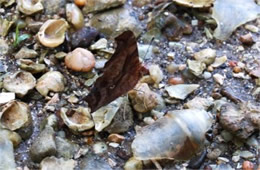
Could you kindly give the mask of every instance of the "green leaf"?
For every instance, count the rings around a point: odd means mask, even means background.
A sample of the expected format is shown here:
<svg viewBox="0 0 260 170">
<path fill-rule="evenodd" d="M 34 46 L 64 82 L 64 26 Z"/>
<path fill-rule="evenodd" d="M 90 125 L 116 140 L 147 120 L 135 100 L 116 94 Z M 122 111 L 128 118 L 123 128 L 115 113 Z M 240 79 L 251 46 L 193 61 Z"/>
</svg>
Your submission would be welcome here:
<svg viewBox="0 0 260 170">
<path fill-rule="evenodd" d="M 19 36 L 17 40 L 17 45 L 21 42 L 25 40 L 30 38 L 31 36 L 28 34 L 23 34 Z"/>
</svg>

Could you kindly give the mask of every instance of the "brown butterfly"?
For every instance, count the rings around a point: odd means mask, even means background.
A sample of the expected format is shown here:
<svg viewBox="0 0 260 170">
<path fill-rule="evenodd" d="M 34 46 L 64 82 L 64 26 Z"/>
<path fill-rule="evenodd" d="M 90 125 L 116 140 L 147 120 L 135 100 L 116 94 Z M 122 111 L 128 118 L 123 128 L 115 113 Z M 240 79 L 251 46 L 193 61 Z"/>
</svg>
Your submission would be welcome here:
<svg viewBox="0 0 260 170">
<path fill-rule="evenodd" d="M 147 71 L 139 60 L 137 45 L 137 41 L 132 31 L 126 31 L 114 39 L 116 40 L 117 46 L 115 53 L 112 56 L 110 60 L 105 64 L 104 71 L 102 76 L 98 78 L 86 99 L 90 108 L 92 113 L 101 107 L 108 104 L 117 98 L 126 93 L 130 90 L 134 88 L 137 83 L 144 73 L 148 72 Z"/>
</svg>

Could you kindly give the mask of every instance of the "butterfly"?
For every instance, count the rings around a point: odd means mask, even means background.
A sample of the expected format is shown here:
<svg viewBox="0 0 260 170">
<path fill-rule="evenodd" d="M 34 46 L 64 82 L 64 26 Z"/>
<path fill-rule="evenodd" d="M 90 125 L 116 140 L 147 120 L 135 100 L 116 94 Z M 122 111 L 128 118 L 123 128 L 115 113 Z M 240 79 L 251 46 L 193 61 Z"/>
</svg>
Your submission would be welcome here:
<svg viewBox="0 0 260 170">
<path fill-rule="evenodd" d="M 115 52 L 110 59 L 105 65 L 103 71 L 103 75 L 97 79 L 94 85 L 89 94 L 85 98 L 92 113 L 101 107 L 106 105 L 135 87 L 141 77 L 149 71 L 145 68 L 139 60 L 139 58 L 136 38 L 133 32 L 129 31 L 122 32 L 122 34 L 115 38 L 116 44 L 117 42 L 117 47 Z"/>
</svg>

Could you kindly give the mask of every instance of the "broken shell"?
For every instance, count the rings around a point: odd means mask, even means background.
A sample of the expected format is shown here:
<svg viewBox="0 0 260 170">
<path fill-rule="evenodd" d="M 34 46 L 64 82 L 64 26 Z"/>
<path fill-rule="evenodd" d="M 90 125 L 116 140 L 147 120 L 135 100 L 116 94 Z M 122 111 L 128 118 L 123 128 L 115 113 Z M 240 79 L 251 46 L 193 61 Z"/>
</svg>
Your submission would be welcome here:
<svg viewBox="0 0 260 170">
<path fill-rule="evenodd" d="M 33 73 L 31 74 L 41 73 L 39 72 L 44 72 L 46 68 L 47 67 L 43 64 L 38 64 L 32 61 L 33 60 L 25 59 L 20 59 L 18 63 L 20 68 L 27 71 Z"/>
<path fill-rule="evenodd" d="M 95 59 L 93 54 L 89 51 L 85 49 L 81 48 L 76 48 L 76 49 L 69 53 L 67 55 L 65 59 L 65 63 L 67 67 L 75 71 L 79 71 L 86 72 L 90 71 L 95 65 Z"/>
<path fill-rule="evenodd" d="M 93 113 L 92 114 L 95 125 L 95 127 L 96 131 L 100 132 L 101 131 L 109 125 L 113 119 L 115 115 L 118 111 L 123 101 L 123 98 L 121 97 L 119 98 L 107 105 L 102 107 Z"/>
<path fill-rule="evenodd" d="M 79 29 L 83 27 L 84 25 L 84 19 L 83 15 L 81 11 L 74 3 L 71 3 L 66 5 L 66 11 L 67 21 L 71 23 L 76 29 Z"/>
<path fill-rule="evenodd" d="M 226 62 L 227 60 L 227 56 L 224 55 L 224 56 L 216 58 L 213 64 L 210 65 L 215 68 L 216 68 L 220 66 Z"/>
<path fill-rule="evenodd" d="M 67 113 L 68 109 L 64 108 L 61 108 L 61 110 L 60 115 L 65 124 L 73 131 L 76 132 L 81 132 L 90 129 L 94 127 L 94 123 L 91 118 L 90 111 L 88 108 L 79 107 L 78 109 L 74 110 L 72 110 L 72 112 L 71 116 L 68 116 Z"/>
<path fill-rule="evenodd" d="M 215 61 L 216 55 L 216 50 L 210 49 L 212 48 L 208 48 L 203 50 L 202 50 L 194 54 L 194 56 L 195 60 L 205 63 L 207 65 L 211 64 Z"/>
<path fill-rule="evenodd" d="M 36 83 L 36 80 L 31 73 L 23 71 L 19 71 L 13 74 L 8 74 L 4 79 L 3 83 L 3 87 L 7 90 L 11 92 L 13 92 L 17 94 L 17 96 L 21 97 L 25 96 L 28 92 L 30 90 L 34 88 Z"/>
<path fill-rule="evenodd" d="M 142 113 L 144 113 L 150 111 L 157 106 L 158 102 L 156 93 L 155 93 L 152 91 L 150 89 L 147 83 L 141 83 L 136 85 L 135 89 L 132 90 L 128 92 L 128 94 L 134 109 L 139 112 Z"/>
<path fill-rule="evenodd" d="M 41 27 L 37 35 L 39 40 L 41 43 L 42 44 L 47 47 L 56 47 L 63 43 L 65 39 L 65 33 L 68 27 L 68 23 L 63 19 L 57 19 L 59 20 L 52 19 L 51 20 L 47 20 Z"/>
<path fill-rule="evenodd" d="M 25 103 L 16 101 L 11 101 L 3 106 L 2 110 L 0 113 L 0 125 L 2 125 L 4 127 L 13 131 L 15 130 L 20 134 L 22 138 L 27 138 L 31 135 L 32 131 L 32 119 L 29 106 Z"/>
<path fill-rule="evenodd" d="M 188 7 L 198 8 L 202 8 L 209 7 L 213 4 L 214 0 L 172 0 L 175 2 L 179 4 L 180 5 L 182 5 Z"/>
<path fill-rule="evenodd" d="M 206 68 L 206 64 L 200 61 L 193 60 L 189 60 L 189 58 L 187 61 L 188 67 L 192 74 L 194 74 L 196 76 L 200 76 Z"/>
<path fill-rule="evenodd" d="M 17 4 L 19 11 L 27 15 L 30 15 L 40 11 L 43 10 L 43 6 L 41 2 L 41 0 L 17 0 Z"/>
<path fill-rule="evenodd" d="M 48 92 L 51 91 L 56 92 L 60 92 L 64 90 L 65 86 L 65 79 L 61 73 L 57 71 L 51 71 L 46 73 L 38 79 L 36 86 L 37 91 L 42 95 L 45 96 L 47 96 Z"/>
<path fill-rule="evenodd" d="M 180 160 L 185 160 L 189 159 L 197 153 L 202 147 L 204 143 L 205 138 L 205 134 L 210 127 L 212 123 L 212 116 L 207 112 L 203 110 L 193 109 L 188 109 L 186 110 L 177 110 L 168 112 L 165 117 L 159 119 L 151 125 L 146 126 L 141 129 L 137 134 L 132 144 L 132 148 L 135 158 L 141 160 L 171 159 L 174 158 Z"/>
<path fill-rule="evenodd" d="M 168 93 L 170 97 L 183 100 L 191 93 L 196 90 L 199 86 L 198 84 L 180 84 L 178 85 L 174 85 L 166 87 L 165 89 Z"/>
</svg>

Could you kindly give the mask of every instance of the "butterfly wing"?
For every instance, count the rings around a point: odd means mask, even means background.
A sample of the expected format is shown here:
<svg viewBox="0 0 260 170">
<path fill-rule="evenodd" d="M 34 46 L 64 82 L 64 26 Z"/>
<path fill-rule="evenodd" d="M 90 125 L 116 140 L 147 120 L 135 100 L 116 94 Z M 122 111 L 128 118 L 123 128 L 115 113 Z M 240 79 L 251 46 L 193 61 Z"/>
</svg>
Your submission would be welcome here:
<svg viewBox="0 0 260 170">
<path fill-rule="evenodd" d="M 143 67 L 139 59 L 136 39 L 134 35 L 131 31 L 125 31 L 115 39 L 117 43 L 117 47 L 115 52 L 112 56 L 110 60 L 105 64 L 103 75 L 99 78 L 98 78 L 86 99 L 90 108 L 92 113 L 101 107 L 108 104 L 112 101 L 134 88 L 137 83 L 142 76 L 141 72 Z"/>
</svg>

